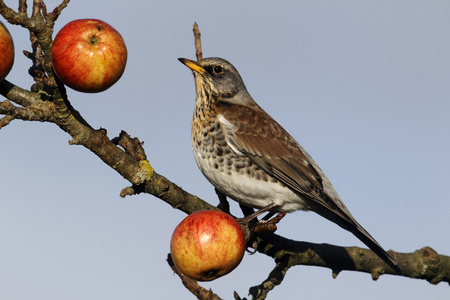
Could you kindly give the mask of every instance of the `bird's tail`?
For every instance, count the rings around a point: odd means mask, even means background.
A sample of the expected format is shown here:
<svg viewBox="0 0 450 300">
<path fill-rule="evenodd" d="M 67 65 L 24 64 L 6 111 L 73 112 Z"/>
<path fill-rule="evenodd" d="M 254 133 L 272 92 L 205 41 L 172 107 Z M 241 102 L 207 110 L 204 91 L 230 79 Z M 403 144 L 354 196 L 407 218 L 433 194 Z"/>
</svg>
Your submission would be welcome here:
<svg viewBox="0 0 450 300">
<path fill-rule="evenodd" d="M 398 264 L 392 256 L 382 248 L 379 243 L 354 219 L 349 212 L 347 213 L 337 208 L 338 211 L 333 210 L 334 213 L 327 209 L 327 210 L 318 209 L 313 211 L 335 223 L 341 227 L 351 232 L 376 254 L 381 259 L 393 269 L 397 274 L 402 274 L 401 270 L 398 265 Z"/>
<path fill-rule="evenodd" d="M 356 223 L 357 226 L 347 230 L 351 232 L 358 238 L 385 262 L 398 274 L 401 274 L 401 271 L 395 259 L 379 245 L 377 241 L 363 228 L 360 224 Z"/>
</svg>

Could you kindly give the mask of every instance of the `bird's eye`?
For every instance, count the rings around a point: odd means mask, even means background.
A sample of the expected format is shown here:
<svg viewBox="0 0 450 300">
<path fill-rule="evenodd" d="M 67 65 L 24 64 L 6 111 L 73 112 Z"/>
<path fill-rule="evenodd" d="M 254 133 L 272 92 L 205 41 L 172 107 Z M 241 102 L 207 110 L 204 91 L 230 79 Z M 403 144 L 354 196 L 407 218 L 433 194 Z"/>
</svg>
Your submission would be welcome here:
<svg viewBox="0 0 450 300">
<path fill-rule="evenodd" d="M 213 71 L 215 74 L 219 74 L 223 72 L 223 68 L 220 66 L 216 66 L 213 68 Z"/>
</svg>

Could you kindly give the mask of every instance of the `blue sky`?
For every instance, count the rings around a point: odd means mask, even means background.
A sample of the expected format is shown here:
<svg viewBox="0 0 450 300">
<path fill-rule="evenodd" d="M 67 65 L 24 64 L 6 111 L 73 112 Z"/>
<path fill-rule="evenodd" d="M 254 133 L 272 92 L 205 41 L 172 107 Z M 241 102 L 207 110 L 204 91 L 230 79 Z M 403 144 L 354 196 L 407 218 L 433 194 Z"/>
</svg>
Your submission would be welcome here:
<svg viewBox="0 0 450 300">
<path fill-rule="evenodd" d="M 190 125 L 195 98 L 193 77 L 188 69 L 178 62 L 177 57 L 195 58 L 191 25 L 196 21 L 201 29 L 204 56 L 219 56 L 232 62 L 240 72 L 252 97 L 303 145 L 325 172 L 353 215 L 385 248 L 408 253 L 429 245 L 441 254 L 450 255 L 450 230 L 448 225 L 450 162 L 448 157 L 450 120 L 450 1 L 225 1 L 128 1 L 125 6 L 118 1 L 79 1 L 71 2 L 56 24 L 56 31 L 73 19 L 96 18 L 104 20 L 121 32 L 129 51 L 128 63 L 121 81 L 101 94 L 85 94 L 68 90 L 70 102 L 94 128 L 107 128 L 110 139 L 123 130 L 143 141 L 150 162 L 157 172 L 167 177 L 188 191 L 216 205 L 217 199 L 213 189 L 199 171 L 192 157 L 190 141 Z M 52 124 L 15 121 L 0 131 L 0 179 L 2 190 L 0 197 L 0 299 L 195 299 L 182 285 L 165 262 L 172 232 L 185 215 L 149 194 L 120 199 L 119 191 L 129 184 L 85 148 L 68 144 L 69 136 Z M 368 274 L 344 272 L 332 280 L 331 270 L 307 266 L 290 269 L 282 285 L 269 294 L 269 299 L 381 299 L 448 299 L 448 284 L 433 286 L 424 281 L 384 275 L 375 283 Z M 284 217 L 277 233 L 292 239 L 348 246 L 364 246 L 353 235 L 313 213 L 296 212 Z M 272 260 L 259 254 L 246 256 L 240 266 L 229 275 L 205 285 L 226 299 L 232 299 L 233 290 L 246 297 L 249 288 L 262 282 L 274 266 Z M 33 83 L 27 72 L 29 63 L 20 51 L 30 49 L 27 31 L 8 24 L 16 44 L 16 63 L 7 79 L 26 89 Z M 47 8 L 53 8 L 58 2 L 47 0 Z M 17 8 L 17 1 L 5 1 L 10 7 Z M 233 213 L 239 214 L 238 206 L 232 205 Z"/>
</svg>

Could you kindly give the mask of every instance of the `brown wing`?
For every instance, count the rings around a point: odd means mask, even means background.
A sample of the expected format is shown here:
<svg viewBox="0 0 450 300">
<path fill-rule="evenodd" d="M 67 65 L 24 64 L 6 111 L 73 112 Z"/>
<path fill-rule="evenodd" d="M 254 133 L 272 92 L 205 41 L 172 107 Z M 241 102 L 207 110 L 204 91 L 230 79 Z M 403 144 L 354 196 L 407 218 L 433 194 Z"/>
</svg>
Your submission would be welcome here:
<svg viewBox="0 0 450 300">
<path fill-rule="evenodd" d="M 262 109 L 258 105 L 244 106 L 235 104 L 231 105 L 225 102 L 220 102 L 218 106 L 218 113 L 221 115 L 235 127 L 234 132 L 228 135 L 228 141 L 238 150 L 246 155 L 257 165 L 292 189 L 313 199 L 322 198 L 318 195 L 323 191 L 322 180 L 320 176 L 316 170 L 307 159 L 295 140 L 289 135 L 285 129 L 281 126 Z"/>
</svg>

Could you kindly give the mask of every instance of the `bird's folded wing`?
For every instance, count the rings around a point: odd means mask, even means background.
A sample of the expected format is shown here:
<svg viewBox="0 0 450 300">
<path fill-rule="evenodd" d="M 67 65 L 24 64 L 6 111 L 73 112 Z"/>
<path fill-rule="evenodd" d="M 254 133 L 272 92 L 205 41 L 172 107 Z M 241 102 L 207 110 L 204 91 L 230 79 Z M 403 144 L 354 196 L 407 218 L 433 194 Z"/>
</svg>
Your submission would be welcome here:
<svg viewBox="0 0 450 300">
<path fill-rule="evenodd" d="M 234 104 L 220 103 L 218 112 L 227 140 L 233 148 L 250 158 L 254 163 L 267 172 L 295 191 L 308 197 L 313 199 L 322 198 L 317 194 L 323 192 L 322 180 L 320 176 L 299 147 L 296 141 L 287 133 L 285 129 L 269 116 L 263 109 L 256 105 L 251 107 L 238 105 Z"/>
</svg>

